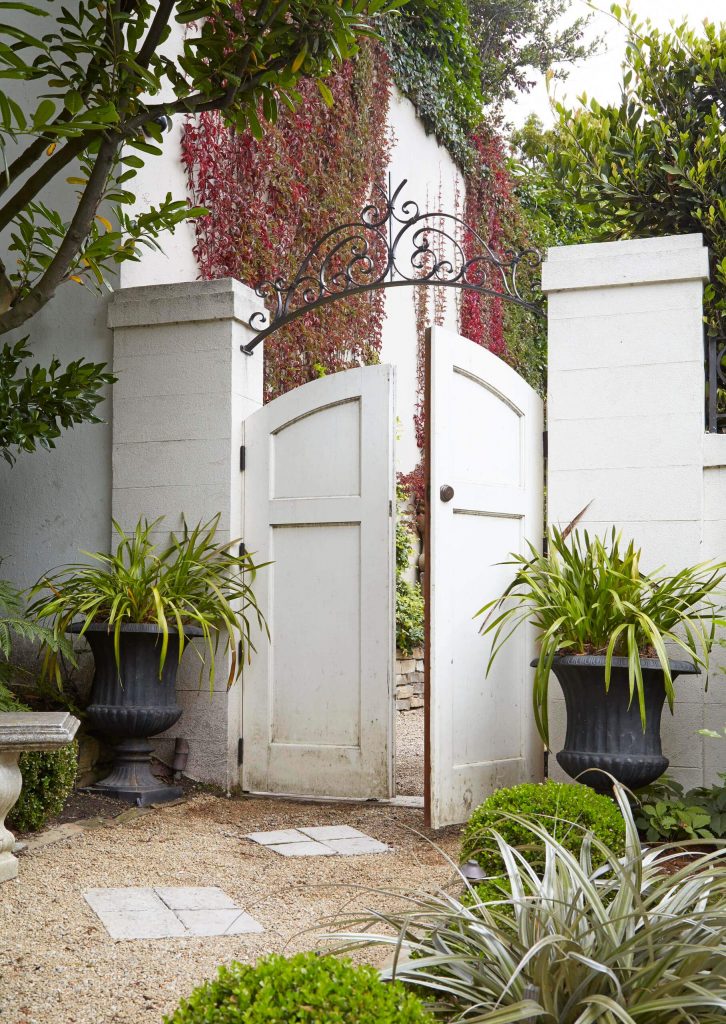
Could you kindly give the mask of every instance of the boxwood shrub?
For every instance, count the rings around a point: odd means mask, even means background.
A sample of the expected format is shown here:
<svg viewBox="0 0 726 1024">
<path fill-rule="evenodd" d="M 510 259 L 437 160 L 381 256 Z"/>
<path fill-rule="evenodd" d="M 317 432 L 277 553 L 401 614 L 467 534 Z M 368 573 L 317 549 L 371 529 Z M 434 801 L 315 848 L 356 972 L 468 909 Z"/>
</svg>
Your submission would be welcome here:
<svg viewBox="0 0 726 1024">
<path fill-rule="evenodd" d="M 255 966 L 235 962 L 219 968 L 218 976 L 195 989 L 188 999 L 184 999 L 173 1015 L 165 1018 L 165 1024 L 287 1024 L 433 1024 L 433 1020 L 415 995 L 409 992 L 399 983 L 382 983 L 374 967 L 354 966 L 350 961 L 331 956 L 319 956 L 314 953 L 301 953 L 289 959 L 279 955 L 266 956 Z"/>
<path fill-rule="evenodd" d="M 490 829 L 495 829 L 509 845 L 518 848 L 535 870 L 542 871 L 545 861 L 545 847 L 532 841 L 533 837 L 524 825 L 508 816 L 513 815 L 536 822 L 552 834 L 568 851 L 578 856 L 586 833 L 591 832 L 617 854 L 625 853 L 625 826 L 621 812 L 614 801 L 582 785 L 557 782 L 550 780 L 542 784 L 524 784 L 498 790 L 488 798 L 473 812 L 465 829 L 462 847 L 462 859 L 475 859 L 488 876 L 500 876 L 504 871 L 504 866 Z M 600 854 L 593 847 L 592 854 L 593 868 L 605 862 Z M 492 889 L 484 883 L 478 888 L 482 897 Z"/>
<path fill-rule="evenodd" d="M 51 819 L 60 813 L 72 789 L 76 778 L 78 762 L 78 747 L 75 739 L 71 744 L 55 751 L 28 751 L 20 753 L 19 766 L 23 780 L 22 789 L 18 800 L 7 817 L 7 825 L 14 832 L 38 831 Z M 31 710 L 2 685 L 0 689 L 0 711 L 26 711 Z"/>
</svg>

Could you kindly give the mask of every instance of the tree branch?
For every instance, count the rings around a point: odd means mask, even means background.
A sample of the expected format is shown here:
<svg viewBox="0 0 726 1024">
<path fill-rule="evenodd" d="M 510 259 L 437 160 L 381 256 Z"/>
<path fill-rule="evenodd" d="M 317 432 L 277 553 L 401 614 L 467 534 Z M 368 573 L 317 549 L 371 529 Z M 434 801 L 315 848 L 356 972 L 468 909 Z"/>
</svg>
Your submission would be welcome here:
<svg viewBox="0 0 726 1024">
<path fill-rule="evenodd" d="M 163 32 L 167 26 L 176 4 L 174 0 L 159 0 L 159 4 L 146 36 L 136 59 L 136 63 L 146 69 L 155 52 Z"/>
<path fill-rule="evenodd" d="M 69 140 L 66 145 L 46 161 L 0 209 L 0 230 L 6 227 L 13 219 L 42 189 L 50 181 L 68 164 L 80 154 L 89 144 L 93 136 L 87 133 Z"/>
<path fill-rule="evenodd" d="M 14 184 L 15 180 L 33 165 L 43 154 L 48 145 L 57 140 L 54 135 L 43 135 L 34 140 L 9 166 L 0 180 L 0 195 Z M 54 120 L 53 125 L 65 123 L 70 119 L 69 111 L 65 110 Z"/>
<path fill-rule="evenodd" d="M 94 218 L 104 193 L 109 174 L 123 137 L 116 133 L 102 143 L 90 177 L 66 234 L 54 257 L 41 278 L 28 295 L 0 317 L 0 335 L 21 325 L 38 312 L 53 296 L 57 287 L 65 278 L 71 264 L 80 250 L 91 229 Z"/>
</svg>

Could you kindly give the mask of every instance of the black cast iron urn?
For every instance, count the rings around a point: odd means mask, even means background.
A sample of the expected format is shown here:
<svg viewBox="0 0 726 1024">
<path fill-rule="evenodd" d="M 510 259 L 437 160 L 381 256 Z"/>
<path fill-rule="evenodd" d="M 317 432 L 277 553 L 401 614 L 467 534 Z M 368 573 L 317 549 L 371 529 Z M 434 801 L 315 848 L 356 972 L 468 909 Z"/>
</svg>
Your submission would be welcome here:
<svg viewBox="0 0 726 1024">
<path fill-rule="evenodd" d="M 107 739 L 115 748 L 113 767 L 108 776 L 91 786 L 90 790 L 141 806 L 173 800 L 183 795 L 181 788 L 168 785 L 152 774 L 150 762 L 151 746 L 149 738 L 167 730 L 181 718 L 182 709 L 176 701 L 175 684 L 178 666 L 179 634 L 170 629 L 166 659 L 160 678 L 159 665 L 162 635 L 158 627 L 152 624 L 124 624 L 121 631 L 119 667 L 116 663 L 113 632 L 103 623 L 94 623 L 84 633 L 92 650 L 95 667 L 90 703 L 86 710 L 90 730 Z M 187 639 L 202 635 L 202 630 L 190 626 L 184 631 Z M 69 631 L 79 633 L 82 626 L 74 624 Z"/>
<path fill-rule="evenodd" d="M 607 773 L 629 788 L 638 789 L 658 779 L 667 769 L 669 762 L 662 752 L 660 731 L 661 717 L 666 695 L 663 670 L 658 659 L 641 658 L 646 714 L 646 728 L 642 727 L 637 692 L 631 700 L 628 678 L 628 658 L 613 657 L 609 690 L 605 689 L 605 655 L 567 655 L 555 657 L 552 667 L 564 693 L 567 717 L 565 745 L 556 756 L 558 763 L 569 776 L 602 793 L 611 793 L 612 785 Z M 688 661 L 670 661 L 671 677 L 701 672 L 698 667 Z"/>
</svg>

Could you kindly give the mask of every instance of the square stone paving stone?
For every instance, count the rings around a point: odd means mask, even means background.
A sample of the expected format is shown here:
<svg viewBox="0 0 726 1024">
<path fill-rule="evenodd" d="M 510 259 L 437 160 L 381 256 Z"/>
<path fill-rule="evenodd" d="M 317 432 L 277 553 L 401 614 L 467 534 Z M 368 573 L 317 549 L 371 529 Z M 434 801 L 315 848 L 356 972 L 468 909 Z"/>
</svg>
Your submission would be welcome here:
<svg viewBox="0 0 726 1024">
<path fill-rule="evenodd" d="M 202 936 L 220 936 L 264 931 L 262 926 L 240 908 L 219 887 L 159 887 L 154 889 L 136 887 L 87 890 L 84 897 L 113 939 L 151 939 Z"/>
<path fill-rule="evenodd" d="M 270 845 L 266 848 L 286 857 L 325 856 L 330 856 L 335 852 L 326 845 L 310 840 L 304 840 L 297 842 L 292 842 L 276 845 Z"/>
<path fill-rule="evenodd" d="M 218 887 L 155 887 L 154 891 L 169 908 L 174 911 L 199 911 L 223 909 L 241 912 L 232 899 Z"/>
<path fill-rule="evenodd" d="M 175 937 L 182 937 L 187 933 L 183 924 L 174 913 L 160 903 L 158 909 L 146 911 L 120 911 L 116 912 L 104 911 L 98 915 L 110 936 L 115 939 L 155 939 Z"/>
<path fill-rule="evenodd" d="M 246 836 L 250 840 L 261 845 L 268 845 L 298 842 L 304 839 L 300 831 L 296 829 L 285 829 L 272 831 L 251 833 Z"/>
<path fill-rule="evenodd" d="M 349 856 L 388 852 L 389 848 L 384 844 L 368 836 L 364 835 L 360 837 L 344 838 L 326 840 L 326 844 L 333 852 L 343 856 Z"/>
<path fill-rule="evenodd" d="M 177 910 L 177 916 L 190 935 L 203 936 L 234 935 L 253 932 L 258 933 L 264 931 L 260 924 L 248 915 L 236 908 L 230 909 L 196 910 Z"/>
<path fill-rule="evenodd" d="M 84 893 L 85 900 L 99 916 L 108 912 L 152 912 L 156 910 L 165 908 L 151 888 L 131 887 L 121 887 L 117 888 L 98 888 L 89 890 Z"/>
<path fill-rule="evenodd" d="M 388 852 L 389 847 L 354 828 L 347 826 L 313 826 L 296 829 L 290 829 L 250 834 L 245 837 L 285 857 L 306 856 L 317 856 L 335 854 L 343 856 L 349 856 Z"/>
<path fill-rule="evenodd" d="M 362 838 L 366 835 L 358 830 L 349 826 L 321 826 L 317 827 L 301 828 L 299 831 L 311 838 L 320 842 L 326 842 L 330 840 L 357 838 Z"/>
</svg>

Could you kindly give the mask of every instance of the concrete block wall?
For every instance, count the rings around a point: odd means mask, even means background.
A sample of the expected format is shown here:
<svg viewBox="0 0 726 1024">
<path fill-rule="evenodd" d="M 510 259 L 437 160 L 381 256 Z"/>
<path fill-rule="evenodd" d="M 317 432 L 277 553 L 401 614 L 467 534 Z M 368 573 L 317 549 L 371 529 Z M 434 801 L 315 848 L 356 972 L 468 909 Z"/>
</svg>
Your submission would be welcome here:
<svg viewBox="0 0 726 1024">
<path fill-rule="evenodd" d="M 726 452 L 726 438 L 705 435 L 702 300 L 703 286 L 708 277 L 708 255 L 699 234 L 551 249 L 543 268 L 543 288 L 548 296 L 549 336 L 548 430 L 549 434 L 548 522 L 563 527 L 586 505 L 591 503 L 579 526 L 602 535 L 614 525 L 643 548 L 644 569 L 664 566 L 673 571 L 708 558 L 726 559 Z M 726 721 L 726 677 L 721 670 L 723 652 L 717 649 L 707 693 L 698 677 L 678 680 L 675 716 L 663 712 L 664 751 L 671 761 L 671 773 L 688 787 L 710 782 L 726 765 L 726 745 L 697 735 L 701 727 L 717 728 Z M 553 751 L 561 748 L 564 732 L 564 706 L 558 684 L 552 679 Z M 552 758 L 553 776 L 560 772 Z"/>
<path fill-rule="evenodd" d="M 263 345 L 258 346 L 253 356 L 244 356 L 239 347 L 250 340 L 249 316 L 261 306 L 251 290 L 232 279 L 120 289 L 109 304 L 109 325 L 114 331 L 114 372 L 119 379 L 114 386 L 112 509 L 114 518 L 128 531 L 142 517 L 166 517 L 158 532 L 160 541 L 186 522 L 191 525 L 220 513 L 219 541 L 239 540 L 244 533 L 240 452 L 243 420 L 263 404 Z M 199 680 L 199 661 L 191 650 L 184 657 L 176 686 L 184 713 L 179 722 L 156 742 L 157 754 L 168 761 L 175 737 L 182 736 L 190 743 L 190 756 L 186 773 L 199 781 L 216 783 L 230 789 L 238 783 L 237 747 L 241 731 L 241 684 L 226 689 L 228 660 L 218 658 L 216 687 L 211 697 L 207 679 Z"/>
</svg>

